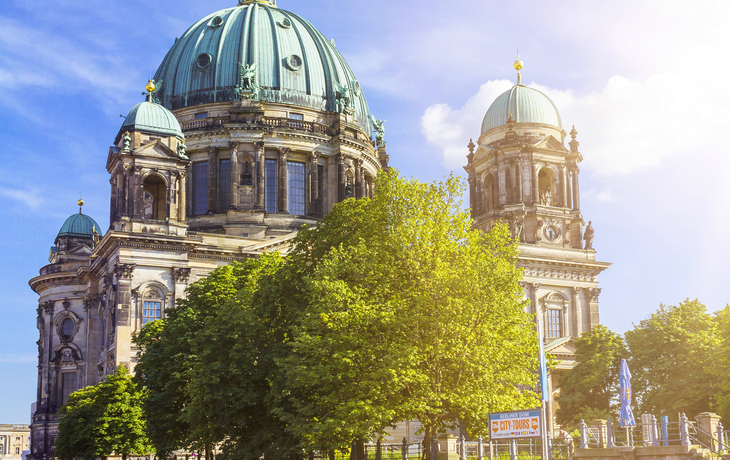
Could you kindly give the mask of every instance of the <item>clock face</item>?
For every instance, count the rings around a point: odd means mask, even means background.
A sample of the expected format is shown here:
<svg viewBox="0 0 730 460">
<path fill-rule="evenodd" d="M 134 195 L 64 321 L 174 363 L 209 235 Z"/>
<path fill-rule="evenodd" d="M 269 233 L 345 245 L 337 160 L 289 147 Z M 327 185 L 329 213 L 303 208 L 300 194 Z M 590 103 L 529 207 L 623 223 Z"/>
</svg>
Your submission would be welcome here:
<svg viewBox="0 0 730 460">
<path fill-rule="evenodd" d="M 552 225 L 551 225 L 546 228 L 545 233 L 548 240 L 553 241 L 557 240 L 560 234 L 558 228 Z"/>
</svg>

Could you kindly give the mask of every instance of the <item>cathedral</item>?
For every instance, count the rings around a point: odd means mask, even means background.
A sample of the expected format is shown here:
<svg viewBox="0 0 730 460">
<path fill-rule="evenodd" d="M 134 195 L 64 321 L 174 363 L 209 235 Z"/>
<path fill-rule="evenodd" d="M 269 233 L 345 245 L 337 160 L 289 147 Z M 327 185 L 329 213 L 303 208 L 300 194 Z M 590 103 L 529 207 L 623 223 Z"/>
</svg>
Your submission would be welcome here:
<svg viewBox="0 0 730 460">
<path fill-rule="evenodd" d="M 82 207 L 64 222 L 50 250 L 49 262 L 29 284 L 40 297 L 37 310 L 38 343 L 38 386 L 31 426 L 31 458 L 52 458 L 58 423 L 57 412 L 74 390 L 98 383 L 121 365 L 133 370 L 138 350 L 131 340 L 147 322 L 159 319 L 184 295 L 186 287 L 219 266 L 272 251 L 287 252 L 299 227 L 316 224 L 335 204 L 346 199 L 372 196 L 374 176 L 388 165 L 383 122 L 371 115 L 362 87 L 335 45 L 299 15 L 277 7 L 275 0 L 240 0 L 238 5 L 212 13 L 194 23 L 174 44 L 147 85 L 145 99 L 130 109 L 108 150 L 106 165 L 110 185 L 109 226 L 104 230 Z M 565 134 L 557 109 L 545 95 L 521 84 L 519 74 L 516 86 L 499 97 L 487 111 L 477 145 L 470 142 L 467 169 L 474 226 L 487 232 L 496 223 L 508 223 L 521 244 L 520 265 L 524 270 L 525 291 L 544 328 L 547 350 L 562 361 L 552 378 L 573 365 L 572 338 L 598 323 L 597 275 L 610 264 L 595 261 L 592 226 L 585 224 L 580 211 L 578 165 L 582 159 L 573 129 L 568 149 L 564 148 Z"/>
</svg>

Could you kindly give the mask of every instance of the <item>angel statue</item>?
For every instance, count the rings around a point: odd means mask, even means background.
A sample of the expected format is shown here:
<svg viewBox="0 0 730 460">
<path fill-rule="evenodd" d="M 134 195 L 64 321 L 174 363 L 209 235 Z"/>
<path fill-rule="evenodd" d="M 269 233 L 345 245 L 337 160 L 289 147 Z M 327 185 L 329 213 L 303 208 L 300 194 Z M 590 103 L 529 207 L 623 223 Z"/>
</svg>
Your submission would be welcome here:
<svg viewBox="0 0 730 460">
<path fill-rule="evenodd" d="M 349 87 L 341 85 L 339 82 L 335 81 L 334 84 L 336 94 L 336 98 L 338 102 L 338 111 L 341 113 L 346 113 L 350 114 L 354 113 L 352 106 L 352 101 L 350 95 L 351 90 Z"/>
<path fill-rule="evenodd" d="M 385 127 L 386 120 L 382 120 L 378 119 L 371 115 L 373 126 L 376 133 L 376 141 L 378 145 L 384 145 L 385 143 L 384 139 Z"/>
<path fill-rule="evenodd" d="M 239 62 L 239 66 L 241 75 L 239 84 L 235 89 L 235 95 L 236 99 L 240 99 L 244 98 L 249 99 L 256 99 L 259 94 L 259 88 L 256 83 L 256 77 L 257 65 L 256 63 L 243 65 Z"/>
</svg>

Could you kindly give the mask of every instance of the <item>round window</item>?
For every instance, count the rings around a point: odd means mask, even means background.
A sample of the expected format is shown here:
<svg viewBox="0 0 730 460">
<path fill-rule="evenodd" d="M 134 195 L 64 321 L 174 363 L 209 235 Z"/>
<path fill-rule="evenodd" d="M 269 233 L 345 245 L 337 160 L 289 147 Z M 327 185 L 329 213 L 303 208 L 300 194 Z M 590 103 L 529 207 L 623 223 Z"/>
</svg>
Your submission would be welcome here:
<svg viewBox="0 0 730 460">
<path fill-rule="evenodd" d="M 210 25 L 210 27 L 214 28 L 222 25 L 224 21 L 220 16 L 216 16 L 211 20 Z"/>
<path fill-rule="evenodd" d="M 210 67 L 212 61 L 212 57 L 209 53 L 204 53 L 199 55 L 196 61 L 196 63 L 197 67 L 201 70 L 205 70 Z"/>
<path fill-rule="evenodd" d="M 295 55 L 290 55 L 292 56 L 287 57 L 285 61 L 285 66 L 291 70 L 296 71 L 300 69 L 302 65 L 302 60 L 299 56 Z"/>
<path fill-rule="evenodd" d="M 283 28 L 287 29 L 291 27 L 292 25 L 291 21 L 287 18 L 283 18 L 278 24 Z"/>
<path fill-rule="evenodd" d="M 61 324 L 61 334 L 65 339 L 69 339 L 73 335 L 75 328 L 75 324 L 74 320 L 70 318 L 65 318 Z"/>
</svg>

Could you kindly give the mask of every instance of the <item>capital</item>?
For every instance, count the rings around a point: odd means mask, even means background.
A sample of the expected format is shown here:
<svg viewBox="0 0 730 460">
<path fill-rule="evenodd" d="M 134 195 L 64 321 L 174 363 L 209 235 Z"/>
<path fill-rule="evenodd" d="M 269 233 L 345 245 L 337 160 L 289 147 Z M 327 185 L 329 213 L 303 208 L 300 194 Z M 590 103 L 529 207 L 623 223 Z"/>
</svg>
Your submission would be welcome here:
<svg viewBox="0 0 730 460">
<path fill-rule="evenodd" d="M 240 143 L 238 142 L 231 141 L 230 143 L 229 141 L 229 146 L 230 150 L 234 153 L 237 153 Z"/>
<path fill-rule="evenodd" d="M 320 158 L 321 154 L 320 152 L 316 151 L 312 151 L 308 153 L 308 158 L 310 161 L 314 163 L 315 162 Z"/>
<path fill-rule="evenodd" d="M 254 146 L 256 150 L 257 151 L 261 151 L 264 149 L 265 145 L 266 144 L 262 141 L 257 141 L 259 142 L 254 142 Z"/>
<path fill-rule="evenodd" d="M 124 279 L 131 280 L 132 278 L 133 272 L 137 264 L 117 264 L 115 267 L 115 273 L 118 279 Z"/>
</svg>

